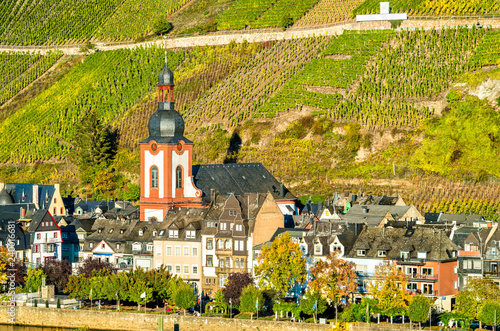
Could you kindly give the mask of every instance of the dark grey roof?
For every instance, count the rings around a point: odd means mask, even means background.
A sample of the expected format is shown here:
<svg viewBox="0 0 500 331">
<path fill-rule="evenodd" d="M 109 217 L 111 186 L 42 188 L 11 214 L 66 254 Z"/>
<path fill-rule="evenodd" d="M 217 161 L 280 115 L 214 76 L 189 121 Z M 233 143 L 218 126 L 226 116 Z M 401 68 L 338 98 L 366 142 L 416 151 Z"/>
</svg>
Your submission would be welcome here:
<svg viewBox="0 0 500 331">
<path fill-rule="evenodd" d="M 236 195 L 243 195 L 247 193 L 266 193 L 270 192 L 275 200 L 296 200 L 295 196 L 277 181 L 261 163 L 233 163 L 229 164 L 203 165 L 197 165 L 193 166 L 193 173 L 195 186 L 202 190 L 204 200 L 209 201 L 211 189 L 213 189 L 220 194 L 225 195 L 232 193 Z"/>
<path fill-rule="evenodd" d="M 14 201 L 11 195 L 10 195 L 4 188 L 0 194 L 0 205 L 6 205 L 13 204 L 14 202 Z"/>
<path fill-rule="evenodd" d="M 31 245 L 30 244 L 30 237 L 28 233 L 23 230 L 19 223 L 15 222 L 14 225 L 14 233 L 15 237 L 14 242 L 15 250 L 22 250 L 29 249 Z M 8 227 L 11 223 L 8 222 L 11 220 L 3 219 L 0 222 L 0 235 L 1 245 L 6 246 L 9 236 L 12 232 L 10 231 Z M 19 239 L 19 244 L 17 243 Z"/>
<path fill-rule="evenodd" d="M 166 60 L 163 68 L 160 72 L 158 76 L 158 86 L 174 86 L 174 75 L 172 71 L 170 69 Z"/>
<path fill-rule="evenodd" d="M 455 214 L 451 214 L 445 213 L 439 212 L 441 213 L 425 213 L 425 218 L 426 222 L 438 224 L 439 223 L 451 223 L 455 222 L 457 224 L 471 224 L 476 221 L 480 221 L 484 220 L 483 215 L 477 215 Z"/>
<path fill-rule="evenodd" d="M 53 196 L 55 192 L 55 185 L 42 185 L 19 183 L 5 183 L 4 190 L 8 192 L 13 199 L 14 203 L 34 203 L 38 204 L 40 208 L 48 208 L 52 200 Z M 34 194 L 34 190 L 36 190 L 38 197 L 37 202 Z"/>
<path fill-rule="evenodd" d="M 114 208 L 115 204 L 114 201 L 94 200 L 76 200 L 74 206 L 75 210 L 75 212 L 77 208 L 81 208 L 84 212 L 95 212 L 95 209 L 99 208 L 104 213 L 110 209 Z"/>
<path fill-rule="evenodd" d="M 30 225 L 28 229 L 29 232 L 42 231 L 60 230 L 60 229 L 56 222 L 51 215 L 47 209 L 38 209 L 33 215 Z M 48 226 L 41 226 L 42 221 L 46 222 L 50 222 Z"/>
<path fill-rule="evenodd" d="M 438 261 L 448 260 L 452 257 L 451 252 L 460 248 L 450 240 L 444 231 L 438 229 L 418 227 L 420 228 L 375 228 L 373 227 L 364 229 L 359 235 L 347 257 L 353 258 L 357 257 L 357 250 L 362 249 L 366 250 L 365 258 L 378 258 L 378 251 L 383 250 L 387 252 L 387 258 L 391 260 L 397 260 L 401 258 L 400 251 L 409 251 L 410 259 L 417 259 L 417 252 L 422 251 L 427 252 L 427 260 Z"/>
</svg>

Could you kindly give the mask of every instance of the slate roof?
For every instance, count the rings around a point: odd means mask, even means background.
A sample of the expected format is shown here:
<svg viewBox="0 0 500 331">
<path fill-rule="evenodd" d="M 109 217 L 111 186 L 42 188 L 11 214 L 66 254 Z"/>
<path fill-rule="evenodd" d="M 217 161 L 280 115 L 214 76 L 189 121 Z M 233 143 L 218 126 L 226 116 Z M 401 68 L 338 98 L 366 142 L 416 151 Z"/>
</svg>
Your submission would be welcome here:
<svg viewBox="0 0 500 331">
<path fill-rule="evenodd" d="M 15 222 L 14 225 L 14 236 L 15 234 L 14 244 L 15 250 L 22 250 L 29 249 L 31 246 L 30 237 L 29 233 L 25 232 L 22 228 L 19 223 Z M 9 223 L 10 219 L 0 219 L 0 239 L 3 246 L 5 246 L 11 233 L 8 229 Z M 17 244 L 17 239 L 19 239 L 19 244 Z"/>
<path fill-rule="evenodd" d="M 305 232 L 304 229 L 299 229 L 281 228 L 277 228 L 276 230 L 268 241 L 258 245 L 253 246 L 253 250 L 261 250 L 264 245 L 272 243 L 278 236 L 286 232 L 290 234 L 291 238 L 295 238 L 298 240 L 302 239 L 306 234 L 306 230 Z"/>
<path fill-rule="evenodd" d="M 28 231 L 32 233 L 36 231 L 39 227 L 41 222 L 44 221 L 53 221 L 53 225 L 44 227 L 39 230 L 42 231 L 60 230 L 57 224 L 53 218 L 48 211 L 49 210 L 44 209 L 40 209 L 35 211 L 31 220 L 31 222 L 28 228 Z"/>
<path fill-rule="evenodd" d="M 197 165 L 193 166 L 194 185 L 203 192 L 203 197 L 205 202 L 209 202 L 211 191 L 213 189 L 220 194 L 224 195 L 232 193 L 236 195 L 243 195 L 246 193 L 264 193 L 271 192 L 275 200 L 294 200 L 297 198 L 277 181 L 261 163 L 233 163 L 229 164 L 203 165 Z"/>
<path fill-rule="evenodd" d="M 19 183 L 5 183 L 4 190 L 10 194 L 14 201 L 14 203 L 37 203 L 40 208 L 48 208 L 52 200 L 53 196 L 55 192 L 55 185 L 42 185 Z M 33 192 L 35 185 L 38 189 L 38 201 L 34 201 L 34 197 Z"/>
<path fill-rule="evenodd" d="M 384 196 L 386 195 L 381 196 L 373 195 L 358 195 L 355 204 L 364 205 L 394 205 L 398 202 L 399 198 L 398 196 Z"/>
<path fill-rule="evenodd" d="M 99 200 L 101 201 L 93 200 L 85 200 L 77 199 L 79 200 L 75 200 L 75 205 L 74 203 L 75 212 L 77 208 L 81 208 L 84 212 L 93 213 L 97 207 L 101 209 L 103 213 L 105 213 L 110 209 L 114 208 L 115 204 L 114 201 L 109 201 Z"/>
<path fill-rule="evenodd" d="M 22 203 L 20 204 L 19 204 L 0 205 L 0 219 L 12 219 L 18 221 L 21 217 L 21 208 L 23 208 L 26 212 L 26 214 L 24 218 L 31 218 L 36 209 L 36 207 L 34 203 Z"/>
<path fill-rule="evenodd" d="M 452 224 L 454 221 L 457 225 L 468 224 L 473 224 L 473 222 L 480 221 L 484 220 L 483 216 L 474 214 L 473 215 L 455 214 L 451 214 L 445 213 L 439 212 L 441 213 L 425 213 L 424 217 L 425 217 L 426 222 L 433 224 L 442 223 L 447 223 Z"/>
<path fill-rule="evenodd" d="M 427 260 L 438 261 L 442 261 L 452 259 L 452 251 L 456 251 L 460 248 L 449 239 L 445 232 L 441 230 L 430 228 L 381 228 L 371 227 L 364 230 L 359 235 L 347 257 L 353 258 L 357 257 L 357 250 L 362 249 L 366 250 L 365 258 L 381 259 L 378 256 L 378 250 L 387 250 L 387 259 L 392 260 L 401 260 L 400 255 L 401 251 L 410 251 L 410 259 L 417 259 L 418 250 L 427 252 Z"/>
</svg>

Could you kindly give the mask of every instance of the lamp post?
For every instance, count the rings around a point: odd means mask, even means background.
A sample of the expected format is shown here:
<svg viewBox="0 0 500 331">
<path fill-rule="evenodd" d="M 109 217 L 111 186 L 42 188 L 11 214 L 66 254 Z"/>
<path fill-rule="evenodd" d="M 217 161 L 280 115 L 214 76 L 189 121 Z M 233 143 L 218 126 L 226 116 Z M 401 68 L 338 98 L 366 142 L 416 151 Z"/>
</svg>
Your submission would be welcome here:
<svg viewBox="0 0 500 331">
<path fill-rule="evenodd" d="M 233 299 L 229 298 L 230 308 L 230 316 L 228 317 L 232 318 L 232 300 Z"/>
</svg>

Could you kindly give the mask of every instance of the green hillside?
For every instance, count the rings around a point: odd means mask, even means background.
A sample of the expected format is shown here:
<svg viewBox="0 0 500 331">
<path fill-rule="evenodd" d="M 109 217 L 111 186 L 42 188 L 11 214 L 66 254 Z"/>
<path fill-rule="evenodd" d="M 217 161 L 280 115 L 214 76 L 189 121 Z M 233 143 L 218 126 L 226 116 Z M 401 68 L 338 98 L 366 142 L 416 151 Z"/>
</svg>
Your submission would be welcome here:
<svg viewBox="0 0 500 331">
<path fill-rule="evenodd" d="M 498 219 L 500 188 L 498 168 L 489 166 L 499 158 L 500 138 L 497 100 L 480 100 L 472 95 L 475 88 L 487 80 L 500 79 L 498 67 L 500 42 L 498 30 L 456 28 L 440 30 L 392 31 L 347 31 L 339 36 L 296 39 L 256 44 L 242 43 L 216 47 L 199 47 L 168 52 L 168 61 L 176 76 L 176 108 L 183 114 L 187 127 L 186 135 L 196 143 L 194 153 L 194 163 L 235 162 L 261 162 L 299 195 L 320 194 L 326 196 L 345 189 L 383 194 L 401 194 L 408 203 L 413 203 L 423 211 L 478 212 Z M 97 52 L 87 56 L 53 84 L 0 122 L 0 161 L 5 164 L 0 170 L 1 180 L 57 182 L 89 195 L 129 198 L 137 186 L 138 162 L 138 142 L 147 136 L 147 120 L 155 109 L 156 78 L 164 60 L 163 48 L 152 47 Z M 87 168 L 83 179 L 75 151 L 81 148 L 82 129 L 92 132 L 92 127 L 116 133 L 117 152 L 107 170 Z M 25 53 L 9 59 L 2 83 L 5 87 L 43 58 L 39 54 Z M 73 182 L 79 175 L 80 185 Z M 94 113 L 101 123 L 93 121 Z M 48 54 L 56 60 L 60 55 Z"/>
</svg>

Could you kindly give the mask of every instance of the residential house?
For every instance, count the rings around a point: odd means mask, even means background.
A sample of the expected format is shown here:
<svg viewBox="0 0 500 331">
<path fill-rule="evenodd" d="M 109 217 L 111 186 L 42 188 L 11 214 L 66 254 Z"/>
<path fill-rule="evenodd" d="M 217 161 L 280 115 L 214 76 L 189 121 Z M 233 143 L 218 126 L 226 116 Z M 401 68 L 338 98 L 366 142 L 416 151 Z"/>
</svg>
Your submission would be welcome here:
<svg viewBox="0 0 500 331">
<path fill-rule="evenodd" d="M 35 212 L 28 230 L 31 234 L 32 245 L 31 246 L 31 261 L 37 267 L 49 260 L 62 260 L 62 237 L 61 230 L 48 210 L 39 209 Z"/>
<path fill-rule="evenodd" d="M 50 210 L 52 216 L 62 215 L 66 215 L 66 209 L 61 196 L 59 184 L 49 185 L 26 184 L 22 183 L 0 183 L 0 204 L 34 204 L 36 209 L 41 209 Z"/>
<path fill-rule="evenodd" d="M 402 273 L 408 276 L 409 283 L 407 289 L 411 293 L 420 293 L 436 299 L 436 306 L 450 311 L 453 296 L 458 293 L 458 279 L 457 256 L 458 246 L 449 238 L 449 234 L 445 231 L 431 228 L 415 227 L 390 228 L 368 227 L 362 231 L 356 240 L 351 250 L 346 256 L 347 260 L 354 262 L 358 271 L 359 287 L 358 295 L 368 292 L 371 279 L 375 274 L 376 267 L 385 261 L 394 262 Z"/>
<path fill-rule="evenodd" d="M 15 251 L 15 258 L 29 265 L 31 261 L 31 247 L 30 236 L 28 232 L 23 229 L 19 223 L 11 219 L 5 219 L 0 213 L 0 246 L 8 247 L 7 246 L 11 240 Z M 15 238 L 10 237 L 13 233 Z M 13 232 L 11 229 L 13 226 Z"/>
<path fill-rule="evenodd" d="M 417 224 L 424 224 L 424 218 L 413 205 L 407 206 L 377 205 L 355 205 L 343 216 L 343 220 L 349 223 L 363 223 L 370 227 L 382 227 L 390 221 L 407 222 L 414 222 Z"/>
</svg>

